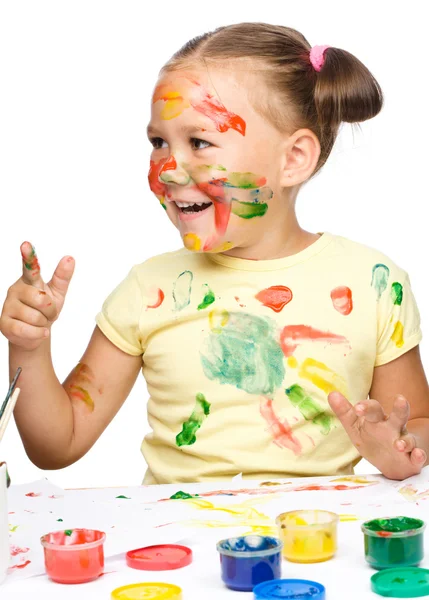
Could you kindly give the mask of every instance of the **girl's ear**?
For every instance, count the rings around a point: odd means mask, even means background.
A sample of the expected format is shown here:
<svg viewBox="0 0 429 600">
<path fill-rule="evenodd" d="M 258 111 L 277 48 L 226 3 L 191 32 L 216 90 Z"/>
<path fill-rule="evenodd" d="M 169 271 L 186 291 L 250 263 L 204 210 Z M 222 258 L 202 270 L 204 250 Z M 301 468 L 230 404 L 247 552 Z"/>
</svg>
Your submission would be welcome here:
<svg viewBox="0 0 429 600">
<path fill-rule="evenodd" d="M 318 162 L 321 150 L 319 141 L 316 135 L 309 129 L 300 129 L 286 139 L 285 139 L 280 183 L 282 187 L 290 187 L 301 184 L 310 178 L 316 167 Z"/>
</svg>

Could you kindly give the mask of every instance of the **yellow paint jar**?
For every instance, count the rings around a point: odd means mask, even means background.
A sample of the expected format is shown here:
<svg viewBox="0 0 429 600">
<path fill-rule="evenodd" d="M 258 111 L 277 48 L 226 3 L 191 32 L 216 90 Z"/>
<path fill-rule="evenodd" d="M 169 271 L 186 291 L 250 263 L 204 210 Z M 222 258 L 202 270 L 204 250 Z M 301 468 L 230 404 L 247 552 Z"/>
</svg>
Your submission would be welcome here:
<svg viewBox="0 0 429 600">
<path fill-rule="evenodd" d="M 337 549 L 337 526 L 339 519 L 338 515 L 329 511 L 317 510 L 298 510 L 280 514 L 276 520 L 279 531 L 279 536 L 283 543 L 283 555 L 289 562 L 304 563 L 313 563 L 326 561 L 333 557 Z"/>
</svg>

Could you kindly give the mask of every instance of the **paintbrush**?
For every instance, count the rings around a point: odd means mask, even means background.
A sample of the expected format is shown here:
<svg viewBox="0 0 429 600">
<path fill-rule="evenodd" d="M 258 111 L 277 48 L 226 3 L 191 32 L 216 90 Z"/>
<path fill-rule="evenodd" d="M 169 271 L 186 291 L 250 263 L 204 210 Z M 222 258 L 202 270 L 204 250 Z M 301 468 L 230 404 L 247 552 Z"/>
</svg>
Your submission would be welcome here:
<svg viewBox="0 0 429 600">
<path fill-rule="evenodd" d="M 5 431 L 11 416 L 20 392 L 19 388 L 14 389 L 22 370 L 20 366 L 17 370 L 8 390 L 6 397 L 0 409 L 0 442 L 2 439 Z"/>
</svg>

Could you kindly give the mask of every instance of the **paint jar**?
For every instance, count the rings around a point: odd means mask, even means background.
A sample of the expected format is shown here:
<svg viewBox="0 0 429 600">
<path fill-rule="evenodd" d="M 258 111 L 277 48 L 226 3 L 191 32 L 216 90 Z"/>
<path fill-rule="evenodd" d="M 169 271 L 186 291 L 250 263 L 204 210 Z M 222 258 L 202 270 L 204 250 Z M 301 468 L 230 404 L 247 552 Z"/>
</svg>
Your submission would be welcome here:
<svg viewBox="0 0 429 600">
<path fill-rule="evenodd" d="M 400 516 L 398 517 L 376 519 L 363 523 L 361 527 L 364 537 L 365 558 L 369 565 L 375 569 L 382 569 L 398 567 L 417 567 L 424 557 L 424 536 L 425 524 L 423 520 Z"/>
<path fill-rule="evenodd" d="M 7 470 L 6 463 L 2 463 L 0 466 L 0 584 L 6 579 L 8 569 L 10 561 L 9 533 L 7 499 Z"/>
<path fill-rule="evenodd" d="M 222 580 L 228 588 L 238 591 L 252 591 L 257 584 L 274 579 L 278 579 L 281 575 L 281 551 L 283 544 L 278 538 L 256 535 L 250 535 L 226 539 L 217 542 L 217 549 L 220 555 L 221 571 Z"/>
<path fill-rule="evenodd" d="M 338 515 L 329 511 L 317 510 L 298 510 L 280 514 L 276 520 L 280 538 L 283 542 L 283 555 L 289 562 L 304 563 L 314 563 L 326 561 L 333 557 L 337 549 L 337 527 L 339 519 Z"/>
<path fill-rule="evenodd" d="M 41 541 L 44 551 L 46 573 L 52 580 L 59 583 L 70 584 L 84 583 L 97 579 L 104 571 L 104 542 L 106 537 L 105 533 L 97 530 L 79 529 L 55 531 L 41 537 Z"/>
</svg>

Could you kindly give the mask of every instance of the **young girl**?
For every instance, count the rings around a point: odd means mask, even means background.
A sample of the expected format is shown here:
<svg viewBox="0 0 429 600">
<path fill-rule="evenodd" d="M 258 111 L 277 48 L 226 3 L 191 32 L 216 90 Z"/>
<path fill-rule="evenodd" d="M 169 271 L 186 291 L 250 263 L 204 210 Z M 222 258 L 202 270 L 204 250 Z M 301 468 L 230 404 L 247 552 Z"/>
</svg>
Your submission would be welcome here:
<svg viewBox="0 0 429 600">
<path fill-rule="evenodd" d="M 88 451 L 124 403 L 141 368 L 150 392 L 148 411 L 152 433 L 143 440 L 142 450 L 148 466 L 145 483 L 185 482 L 227 478 L 239 473 L 252 478 L 350 474 L 362 455 L 389 478 L 402 479 L 419 472 L 426 463 L 429 446 L 429 392 L 418 349 L 421 336 L 419 317 L 407 274 L 382 253 L 330 233 L 309 233 L 300 227 L 294 209 L 299 188 L 323 167 L 331 151 L 341 122 L 362 122 L 379 114 L 383 95 L 373 76 L 359 60 L 346 51 L 327 46 L 311 46 L 301 34 L 291 28 L 257 23 L 226 26 L 188 42 L 163 68 L 154 91 L 148 134 L 153 147 L 149 175 L 149 185 L 182 238 L 184 248 L 137 264 L 105 301 L 86 352 L 62 385 L 55 376 L 50 353 L 51 326 L 61 312 L 74 267 L 72 257 L 62 258 L 49 284 L 43 282 L 34 248 L 28 242 L 22 243 L 23 275 L 9 290 L 0 321 L 0 329 L 10 342 L 10 372 L 22 367 L 20 400 L 14 414 L 28 457 L 42 469 L 58 469 L 74 463 Z"/>
</svg>

